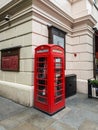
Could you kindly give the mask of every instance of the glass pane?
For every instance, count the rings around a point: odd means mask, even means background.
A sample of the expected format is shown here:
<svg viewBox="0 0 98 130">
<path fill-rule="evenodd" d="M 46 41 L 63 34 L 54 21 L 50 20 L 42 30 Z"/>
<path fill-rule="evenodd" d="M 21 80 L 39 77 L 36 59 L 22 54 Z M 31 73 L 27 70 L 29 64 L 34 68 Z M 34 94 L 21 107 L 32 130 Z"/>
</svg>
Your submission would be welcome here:
<svg viewBox="0 0 98 130">
<path fill-rule="evenodd" d="M 61 78 L 62 76 L 62 74 L 60 73 L 56 73 L 55 76 L 57 78 Z"/>
<path fill-rule="evenodd" d="M 60 85 L 58 85 L 56 86 L 57 90 L 61 90 L 62 88 L 62 86 Z"/>
<path fill-rule="evenodd" d="M 56 63 L 55 66 L 57 68 L 61 68 L 61 64 L 60 63 Z"/>
<path fill-rule="evenodd" d="M 55 58 L 55 62 L 57 62 L 61 63 L 62 59 L 60 58 Z"/>
<path fill-rule="evenodd" d="M 38 68 L 38 78 L 46 78 L 47 72 L 46 74 L 46 69 L 42 68 Z"/>
<path fill-rule="evenodd" d="M 57 94 L 56 96 L 58 96 L 62 95 L 62 91 L 57 91 L 56 95 Z"/>
<path fill-rule="evenodd" d="M 46 60 L 46 58 L 45 57 L 42 57 L 38 58 L 38 61 L 41 62 L 45 62 Z"/>
<path fill-rule="evenodd" d="M 56 103 L 62 100 L 62 97 L 59 97 L 55 99 L 55 101 Z"/>
<path fill-rule="evenodd" d="M 55 71 L 55 73 L 61 73 L 62 71 L 62 69 L 58 68 L 56 68 Z"/>
<path fill-rule="evenodd" d="M 56 35 L 53 35 L 53 43 L 60 46 L 64 48 L 64 38 Z"/>
<path fill-rule="evenodd" d="M 46 103 L 48 101 L 44 98 L 39 96 L 38 99 L 38 101 Z"/>
<path fill-rule="evenodd" d="M 45 86 L 39 85 L 38 84 L 38 89 L 41 90 L 45 89 Z"/>
<path fill-rule="evenodd" d="M 61 79 L 57 79 L 56 81 L 56 85 L 63 83 L 62 82 L 62 80 Z"/>
<path fill-rule="evenodd" d="M 45 79 L 47 74 L 47 58 L 45 57 L 40 57 L 39 59 L 38 57 L 37 69 L 38 75 L 37 73 L 37 78 L 40 78 Z"/>
<path fill-rule="evenodd" d="M 44 91 L 40 91 L 39 90 L 38 95 L 42 96 L 46 96 L 46 94 L 45 89 Z"/>
<path fill-rule="evenodd" d="M 62 58 L 58 57 L 57 57 L 55 59 L 55 95 L 56 97 L 55 102 L 60 102 L 58 101 L 62 100 L 62 97 L 58 97 L 58 96 L 62 96 Z"/>
<path fill-rule="evenodd" d="M 38 80 L 38 84 L 42 84 L 45 85 L 46 83 L 46 81 L 44 80 Z"/>
</svg>

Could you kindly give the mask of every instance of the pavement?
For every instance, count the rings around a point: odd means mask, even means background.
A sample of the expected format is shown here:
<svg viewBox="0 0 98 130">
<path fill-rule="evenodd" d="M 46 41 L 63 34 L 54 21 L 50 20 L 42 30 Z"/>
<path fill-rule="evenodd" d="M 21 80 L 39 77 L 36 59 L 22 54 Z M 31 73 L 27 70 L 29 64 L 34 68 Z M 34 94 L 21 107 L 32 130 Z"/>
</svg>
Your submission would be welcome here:
<svg viewBox="0 0 98 130">
<path fill-rule="evenodd" d="M 86 94 L 77 94 L 77 95 L 67 98 L 66 103 L 66 108 L 65 108 L 54 115 L 52 116 L 50 116 L 40 111 L 39 111 L 32 107 L 33 108 L 29 108 L 18 104 L 10 100 L 0 97 L 0 130 L 98 130 L 98 99 L 92 99 L 94 98 L 89 99 Z"/>
</svg>

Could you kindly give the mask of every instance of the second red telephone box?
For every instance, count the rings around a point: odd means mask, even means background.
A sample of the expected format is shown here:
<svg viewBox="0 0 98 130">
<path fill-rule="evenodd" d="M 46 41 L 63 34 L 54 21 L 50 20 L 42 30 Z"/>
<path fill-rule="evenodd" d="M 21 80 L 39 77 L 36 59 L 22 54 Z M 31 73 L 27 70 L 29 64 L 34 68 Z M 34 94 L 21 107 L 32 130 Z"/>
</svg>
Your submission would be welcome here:
<svg viewBox="0 0 98 130">
<path fill-rule="evenodd" d="M 58 111 L 65 107 L 65 92 L 64 69 L 64 49 L 62 47 L 52 44 L 46 44 L 48 45 L 44 45 L 38 46 L 35 50 L 35 66 L 34 71 L 35 69 L 34 80 L 34 107 L 49 114 L 50 115 L 52 115 Z"/>
</svg>

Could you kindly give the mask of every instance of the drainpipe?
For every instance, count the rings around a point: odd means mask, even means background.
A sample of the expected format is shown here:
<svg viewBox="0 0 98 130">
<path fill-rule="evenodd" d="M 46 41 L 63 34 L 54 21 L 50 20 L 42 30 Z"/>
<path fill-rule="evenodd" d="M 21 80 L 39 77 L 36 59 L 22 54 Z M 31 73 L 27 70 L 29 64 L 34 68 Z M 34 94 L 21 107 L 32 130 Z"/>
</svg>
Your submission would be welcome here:
<svg viewBox="0 0 98 130">
<path fill-rule="evenodd" d="M 96 52 L 95 48 L 96 50 L 95 41 L 96 43 L 95 38 L 96 34 L 98 31 L 96 27 L 94 27 L 93 30 L 94 30 L 93 39 L 93 75 L 96 80 L 96 63 L 95 62 L 96 54 L 94 53 Z"/>
<path fill-rule="evenodd" d="M 94 29 L 93 40 L 93 76 L 96 80 L 96 66 L 95 63 L 96 65 L 95 61 L 95 57 L 96 59 L 95 54 L 95 31 Z"/>
</svg>

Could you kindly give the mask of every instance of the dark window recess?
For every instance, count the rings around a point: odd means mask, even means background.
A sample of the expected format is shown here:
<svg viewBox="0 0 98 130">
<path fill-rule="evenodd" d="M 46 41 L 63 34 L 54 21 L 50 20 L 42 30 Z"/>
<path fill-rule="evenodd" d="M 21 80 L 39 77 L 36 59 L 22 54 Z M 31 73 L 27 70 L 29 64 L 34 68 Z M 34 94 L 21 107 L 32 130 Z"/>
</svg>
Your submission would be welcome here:
<svg viewBox="0 0 98 130">
<path fill-rule="evenodd" d="M 1 50 L 1 70 L 6 71 L 19 71 L 19 59 L 20 55 L 19 57 L 20 53 L 20 47 L 16 47 L 18 48 L 13 48 L 5 49 Z"/>
<path fill-rule="evenodd" d="M 96 33 L 95 36 L 95 51 L 98 52 L 98 33 Z"/>
<path fill-rule="evenodd" d="M 66 32 L 63 31 L 53 26 L 49 26 L 51 27 L 48 27 L 49 33 L 49 43 L 51 44 L 55 44 L 60 46 L 64 48 L 65 48 L 65 38 Z"/>
<path fill-rule="evenodd" d="M 65 96 L 68 97 L 75 95 L 77 90 L 76 79 L 76 75 L 72 74 L 70 75 L 66 75 L 66 80 L 65 78 L 66 83 L 65 87 L 66 85 L 65 92 Z"/>
</svg>

